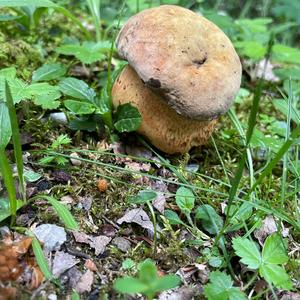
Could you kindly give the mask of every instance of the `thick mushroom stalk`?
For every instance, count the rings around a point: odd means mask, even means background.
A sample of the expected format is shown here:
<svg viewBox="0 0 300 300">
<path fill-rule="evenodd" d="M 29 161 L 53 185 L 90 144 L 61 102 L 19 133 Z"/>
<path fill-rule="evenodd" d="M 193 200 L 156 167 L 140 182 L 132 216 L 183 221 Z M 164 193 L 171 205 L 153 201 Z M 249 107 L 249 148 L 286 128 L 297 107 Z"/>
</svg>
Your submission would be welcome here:
<svg viewBox="0 0 300 300">
<path fill-rule="evenodd" d="M 146 137 L 157 148 L 169 154 L 182 153 L 188 152 L 194 146 L 198 146 L 206 143 L 207 140 L 212 132 L 217 121 L 216 120 L 208 121 L 191 120 L 177 114 L 175 110 L 169 107 L 165 101 L 160 95 L 156 94 L 142 82 L 135 71 L 130 66 L 126 66 L 114 84 L 112 94 L 114 107 L 128 102 L 137 107 L 141 114 L 142 118 L 142 123 L 137 132 Z"/>
<path fill-rule="evenodd" d="M 208 20 L 187 9 L 172 5 L 165 5 L 145 10 L 130 18 L 121 30 L 117 39 L 117 47 L 119 55 L 128 61 L 130 66 L 125 69 L 116 83 L 113 92 L 113 100 L 115 104 L 130 102 L 138 107 L 144 120 L 139 132 L 145 135 L 158 148 L 169 153 L 180 153 L 188 151 L 192 146 L 202 145 L 210 135 L 217 118 L 228 110 L 233 101 L 240 87 L 242 70 L 240 60 L 233 46 L 228 38 L 218 27 Z"/>
</svg>

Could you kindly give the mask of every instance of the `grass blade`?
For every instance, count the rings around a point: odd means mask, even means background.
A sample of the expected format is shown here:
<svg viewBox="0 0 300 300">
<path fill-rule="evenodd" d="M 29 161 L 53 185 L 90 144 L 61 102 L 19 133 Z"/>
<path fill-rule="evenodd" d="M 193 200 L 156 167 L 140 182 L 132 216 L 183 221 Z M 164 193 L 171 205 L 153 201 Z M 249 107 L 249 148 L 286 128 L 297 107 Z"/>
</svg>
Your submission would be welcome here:
<svg viewBox="0 0 300 300">
<path fill-rule="evenodd" d="M 72 215 L 68 209 L 62 204 L 54 198 L 50 196 L 44 195 L 39 195 L 32 198 L 31 199 L 31 200 L 40 199 L 44 199 L 50 203 L 55 210 L 58 215 L 67 228 L 73 230 L 77 230 L 79 227 L 77 223 Z"/>
<path fill-rule="evenodd" d="M 287 175 L 288 155 L 288 150 L 283 156 L 283 170 L 282 175 L 281 194 L 281 204 L 282 208 L 284 206 L 286 191 Z M 293 100 L 293 95 L 291 85 L 291 80 L 289 80 L 288 102 L 287 122 L 286 130 L 285 135 L 285 142 L 287 141 L 290 135 L 291 115 L 291 111 Z"/>
<path fill-rule="evenodd" d="M 36 237 L 33 237 L 32 244 L 32 248 L 38 265 L 44 275 L 46 279 L 50 280 L 54 277 L 49 268 L 48 263 L 45 257 L 41 246 L 39 241 L 38 241 Z M 35 236 L 32 234 L 30 234 L 30 236 Z"/>
<path fill-rule="evenodd" d="M 13 175 L 10 167 L 9 162 L 6 156 L 5 149 L 2 147 L 0 147 L 0 168 L 4 181 L 5 186 L 7 191 L 10 205 L 11 223 L 12 227 L 14 225 L 16 218 L 17 205 L 16 192 L 14 184 Z"/>
<path fill-rule="evenodd" d="M 271 160 L 263 171 L 258 178 L 255 183 L 252 187 L 247 195 L 253 191 L 257 186 L 261 184 L 264 178 L 272 172 L 272 170 L 275 166 L 289 149 L 300 135 L 300 124 L 298 124 L 298 125 L 293 131 L 288 139 L 282 146 L 276 154 L 274 158 Z"/>
<path fill-rule="evenodd" d="M 14 149 L 14 154 L 16 162 L 18 175 L 19 178 L 20 190 L 23 200 L 26 200 L 25 185 L 24 177 L 23 172 L 24 167 L 23 166 L 22 149 L 18 121 L 16 111 L 14 104 L 9 86 L 6 80 L 5 81 L 5 88 L 4 92 L 6 103 L 8 109 L 10 120 L 12 132 L 12 138 Z"/>
<path fill-rule="evenodd" d="M 101 41 L 101 23 L 100 4 L 100 0 L 87 0 L 87 4 L 90 11 L 92 15 L 93 19 L 93 21 L 96 33 L 96 38 L 97 42 L 100 41 Z"/>
</svg>

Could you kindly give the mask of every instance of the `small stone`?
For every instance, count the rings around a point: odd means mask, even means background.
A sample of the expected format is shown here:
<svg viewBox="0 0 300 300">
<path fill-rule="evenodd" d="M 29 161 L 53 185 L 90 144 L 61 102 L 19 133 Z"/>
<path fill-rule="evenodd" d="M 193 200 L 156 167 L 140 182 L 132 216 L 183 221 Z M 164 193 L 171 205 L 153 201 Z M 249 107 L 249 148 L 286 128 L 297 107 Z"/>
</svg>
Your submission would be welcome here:
<svg viewBox="0 0 300 300">
<path fill-rule="evenodd" d="M 57 300 L 57 295 L 55 294 L 49 294 L 48 296 L 48 300 Z"/>
<path fill-rule="evenodd" d="M 70 158 L 71 156 L 70 160 L 72 164 L 72 165 L 77 166 L 81 166 L 82 162 L 82 161 L 76 158 L 80 158 L 81 157 L 77 154 L 79 153 L 74 152 L 70 154 Z"/>
<path fill-rule="evenodd" d="M 68 124 L 68 120 L 66 114 L 62 112 L 55 112 L 57 113 L 52 113 L 49 115 L 49 119 L 53 121 L 53 122 L 61 125 L 65 125 Z"/>
</svg>

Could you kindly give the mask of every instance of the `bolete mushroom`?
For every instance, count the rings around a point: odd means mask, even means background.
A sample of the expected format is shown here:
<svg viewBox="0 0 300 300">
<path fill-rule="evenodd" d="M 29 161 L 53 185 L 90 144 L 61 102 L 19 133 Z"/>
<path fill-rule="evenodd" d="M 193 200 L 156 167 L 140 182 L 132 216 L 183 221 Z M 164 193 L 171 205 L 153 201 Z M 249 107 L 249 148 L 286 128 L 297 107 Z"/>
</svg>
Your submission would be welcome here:
<svg viewBox="0 0 300 300">
<path fill-rule="evenodd" d="M 241 66 L 239 58 L 227 36 L 213 23 L 191 11 L 181 7 L 170 5 L 165 5 L 145 10 L 130 18 L 121 30 L 117 39 L 117 47 L 119 55 L 129 63 L 130 67 L 126 67 L 120 75 L 113 88 L 112 92 L 114 105 L 130 102 L 140 110 L 143 120 L 138 132 L 144 135 L 158 148 L 168 153 L 182 153 L 188 151 L 191 147 L 204 144 L 210 135 L 218 117 L 226 112 L 232 103 L 239 88 L 241 80 Z"/>
</svg>

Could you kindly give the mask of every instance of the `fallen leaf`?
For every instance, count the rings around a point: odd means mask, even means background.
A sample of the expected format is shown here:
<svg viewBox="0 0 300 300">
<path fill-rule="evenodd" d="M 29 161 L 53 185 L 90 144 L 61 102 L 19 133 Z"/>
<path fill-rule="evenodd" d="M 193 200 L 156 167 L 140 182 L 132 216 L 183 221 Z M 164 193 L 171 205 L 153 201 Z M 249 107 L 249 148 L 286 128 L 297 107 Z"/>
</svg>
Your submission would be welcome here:
<svg viewBox="0 0 300 300">
<path fill-rule="evenodd" d="M 43 243 L 45 251 L 50 252 L 55 250 L 59 250 L 61 246 L 66 240 L 66 233 L 63 227 L 58 226 L 53 224 L 43 224 L 41 225 L 36 227 L 33 231 L 39 241 Z"/>
<path fill-rule="evenodd" d="M 92 205 L 93 199 L 92 197 L 78 197 L 78 202 L 79 200 L 78 207 L 79 209 L 83 209 L 87 211 L 89 211 Z"/>
<path fill-rule="evenodd" d="M 153 234 L 154 230 L 154 227 L 149 217 L 145 211 L 141 208 L 138 208 L 134 209 L 127 211 L 123 217 L 117 220 L 117 223 L 120 224 L 125 223 L 123 222 L 130 223 L 135 223 L 148 230 Z"/>
<path fill-rule="evenodd" d="M 155 189 L 157 195 L 155 199 L 152 203 L 154 208 L 158 210 L 161 214 L 164 214 L 165 207 L 166 201 L 166 197 L 164 193 L 164 192 L 159 191 L 154 188 L 154 191 Z"/>
<path fill-rule="evenodd" d="M 125 164 L 126 168 L 131 170 L 134 171 L 138 172 L 141 171 L 149 172 L 151 168 L 151 164 L 150 163 L 146 163 L 131 161 L 126 161 Z"/>
<path fill-rule="evenodd" d="M 75 257 L 63 251 L 57 251 L 55 254 L 53 261 L 52 268 L 52 272 L 55 277 L 58 277 L 66 271 L 76 265 L 79 261 L 80 260 L 75 259 Z"/>
<path fill-rule="evenodd" d="M 131 243 L 126 239 L 122 237 L 117 237 L 113 239 L 112 244 L 114 245 L 120 250 L 125 253 L 128 252 L 131 247 Z"/>
<path fill-rule="evenodd" d="M 262 78 L 263 76 L 265 80 L 273 82 L 277 82 L 281 80 L 275 75 L 273 71 L 274 67 L 270 61 L 268 60 L 266 63 L 266 59 L 264 59 L 259 62 L 258 63 L 256 69 L 256 74 L 257 78 Z"/>
<path fill-rule="evenodd" d="M 61 203 L 66 205 L 68 204 L 72 204 L 74 203 L 74 199 L 69 195 L 65 195 L 67 196 L 63 196 L 60 200 Z"/>
<path fill-rule="evenodd" d="M 76 242 L 80 243 L 84 243 L 89 244 L 89 237 L 90 239 L 89 235 L 86 234 L 82 232 L 74 231 L 72 232 Z"/>
<path fill-rule="evenodd" d="M 37 289 L 41 284 L 43 282 L 44 276 L 42 272 L 38 266 L 33 266 L 32 269 L 31 281 L 30 288 L 32 290 Z"/>
<path fill-rule="evenodd" d="M 22 256 L 27 252 L 30 246 L 32 241 L 32 237 L 24 237 L 22 236 L 15 240 L 14 241 L 12 235 L 8 235 L 0 242 L 0 281 L 4 281 L 15 280 L 21 275 L 26 265 L 25 260 L 21 261 Z"/>
<path fill-rule="evenodd" d="M 0 300 L 11 300 L 16 299 L 16 297 L 17 289 L 13 287 L 0 287 Z"/>
<path fill-rule="evenodd" d="M 163 292 L 159 295 L 158 300 L 183 300 L 181 299 L 187 300 L 194 299 L 195 296 L 199 296 L 201 291 L 198 287 L 189 285 L 190 286 L 181 286 L 181 287 L 166 291 Z"/>
<path fill-rule="evenodd" d="M 92 259 L 87 259 L 84 265 L 87 269 L 91 271 L 96 272 L 98 271 L 97 267 L 93 261 Z"/>
<path fill-rule="evenodd" d="M 262 226 L 258 229 L 254 231 L 254 235 L 258 240 L 261 245 L 263 245 L 266 238 L 268 236 L 277 231 L 277 226 L 275 220 L 273 216 L 267 216 L 262 222 Z"/>
<path fill-rule="evenodd" d="M 82 273 L 78 270 L 76 266 L 75 266 L 71 268 L 66 272 L 66 276 L 68 279 L 68 286 L 70 290 L 74 289 L 82 276 Z"/>
<path fill-rule="evenodd" d="M 112 238 L 102 235 L 94 237 L 88 235 L 84 233 L 80 232 L 73 231 L 73 235 L 76 241 L 76 242 L 89 244 L 90 246 L 91 247 L 95 249 L 95 254 L 97 255 L 102 254 L 105 250 L 106 246 L 108 245 Z"/>
<path fill-rule="evenodd" d="M 100 236 L 92 237 L 90 237 L 90 240 L 89 245 L 93 248 L 95 249 L 95 255 L 97 256 L 101 254 L 105 251 L 106 246 L 110 243 L 111 239 L 111 238 L 101 235 Z"/>
<path fill-rule="evenodd" d="M 88 270 L 81 276 L 81 277 L 75 288 L 76 291 L 80 294 L 84 293 L 85 292 L 90 292 L 91 290 L 92 285 L 94 280 L 94 276 L 92 271 Z"/>
</svg>

